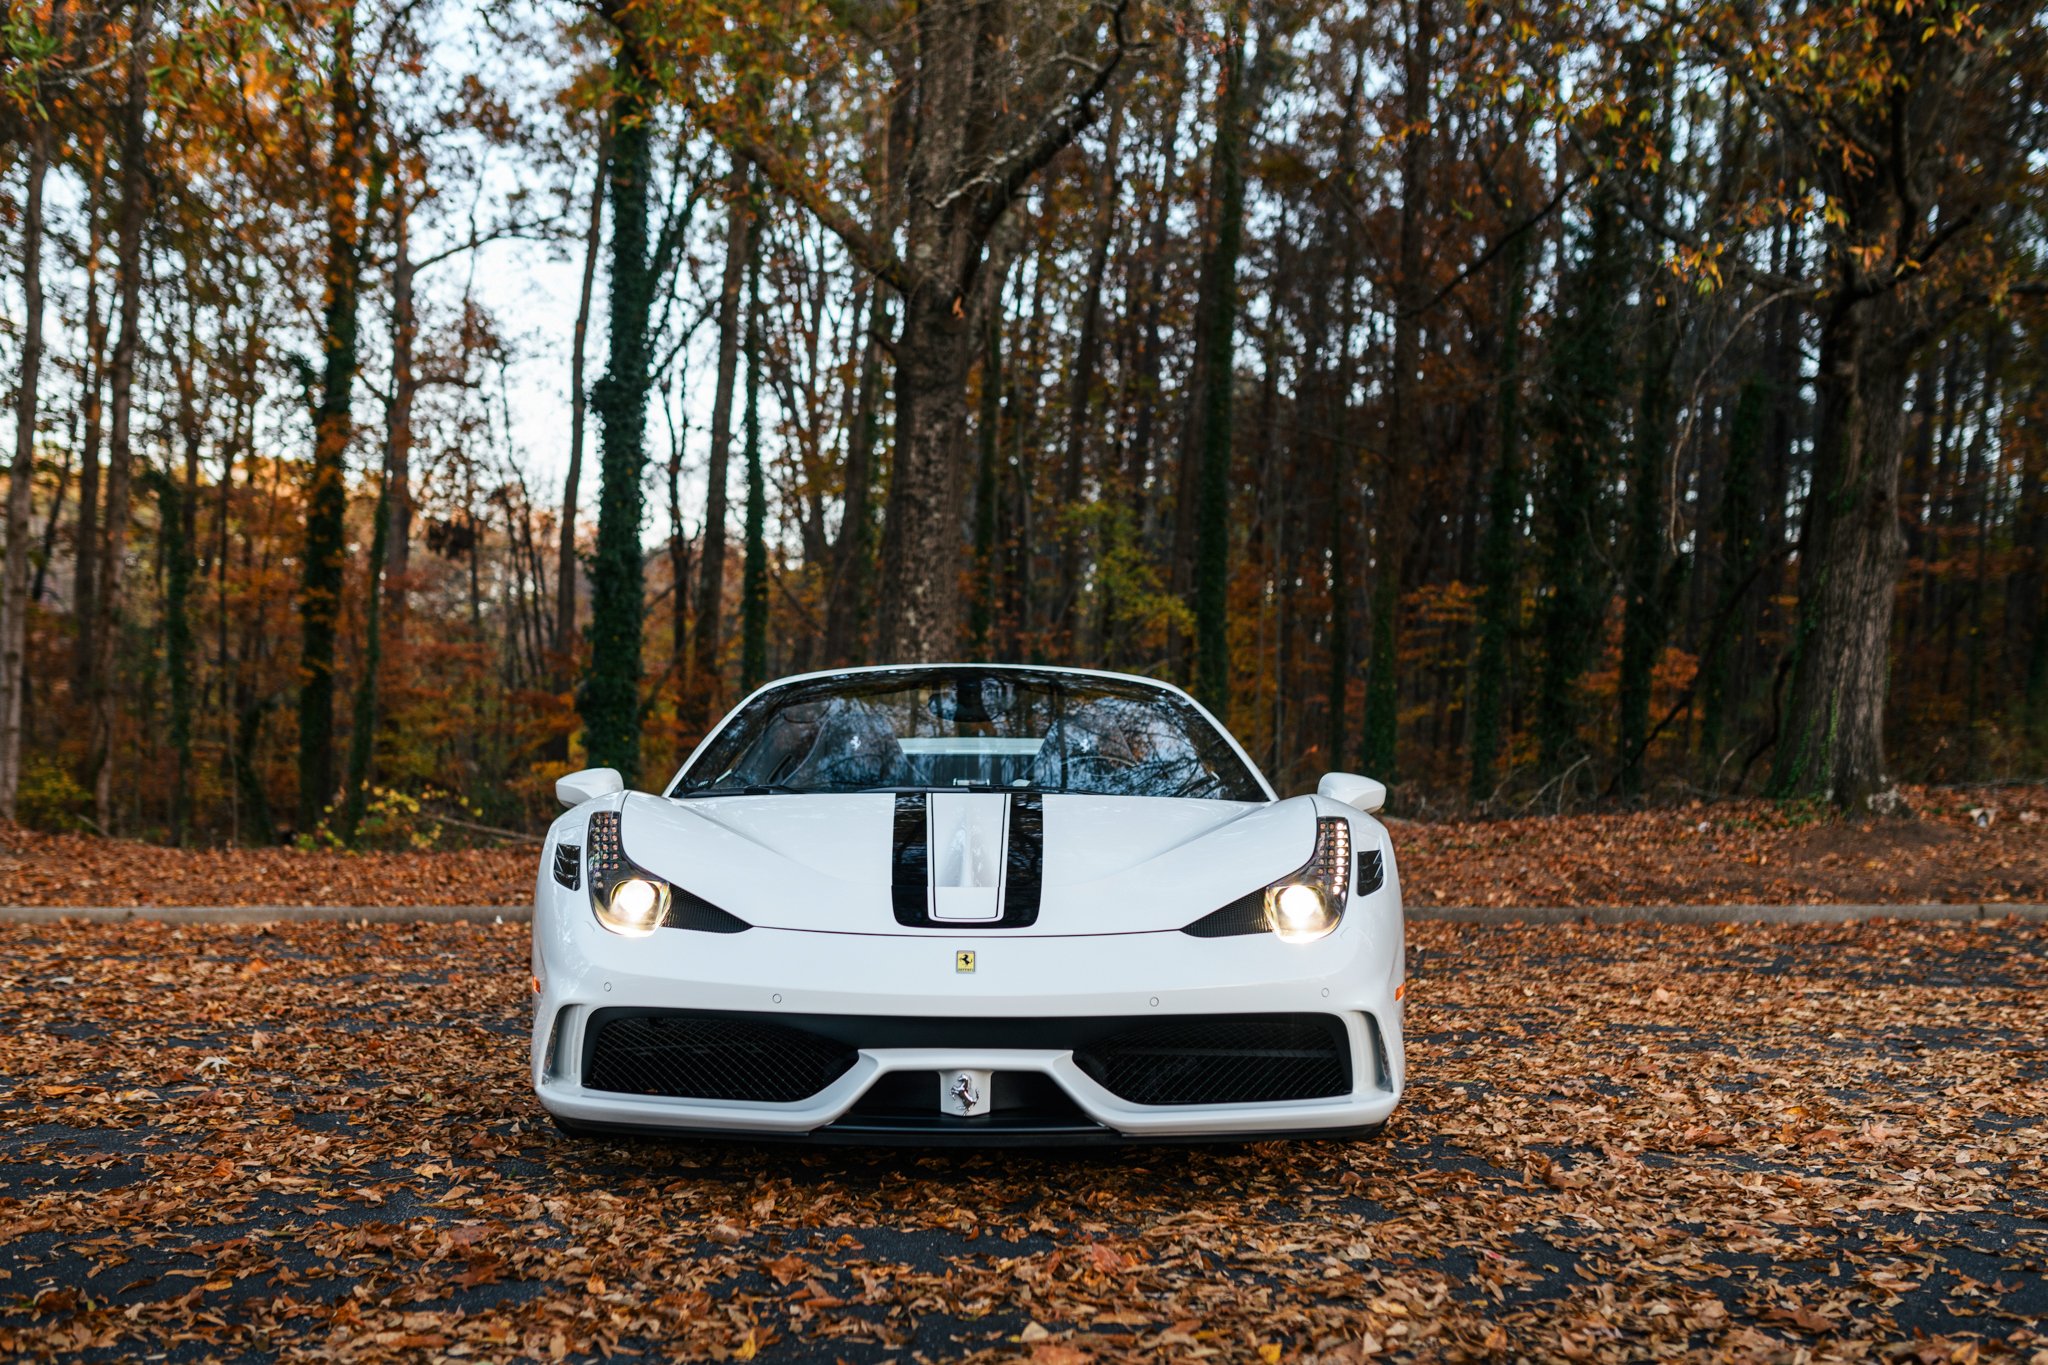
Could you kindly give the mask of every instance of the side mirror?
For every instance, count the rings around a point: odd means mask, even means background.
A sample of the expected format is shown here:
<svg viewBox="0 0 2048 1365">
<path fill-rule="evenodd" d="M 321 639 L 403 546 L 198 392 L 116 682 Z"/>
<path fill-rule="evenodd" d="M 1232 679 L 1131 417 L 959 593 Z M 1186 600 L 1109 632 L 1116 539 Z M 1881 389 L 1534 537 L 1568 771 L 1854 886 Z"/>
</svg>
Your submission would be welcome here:
<svg viewBox="0 0 2048 1365">
<path fill-rule="evenodd" d="M 1386 786 L 1380 781 L 1356 774 L 1332 771 L 1320 780 L 1317 790 L 1318 795 L 1343 803 L 1368 814 L 1376 813 L 1384 807 L 1387 794 Z"/>
<path fill-rule="evenodd" d="M 618 770 L 606 766 L 575 771 L 558 779 L 555 788 L 557 798 L 563 806 L 572 808 L 591 800 L 624 791 L 623 777 Z"/>
</svg>

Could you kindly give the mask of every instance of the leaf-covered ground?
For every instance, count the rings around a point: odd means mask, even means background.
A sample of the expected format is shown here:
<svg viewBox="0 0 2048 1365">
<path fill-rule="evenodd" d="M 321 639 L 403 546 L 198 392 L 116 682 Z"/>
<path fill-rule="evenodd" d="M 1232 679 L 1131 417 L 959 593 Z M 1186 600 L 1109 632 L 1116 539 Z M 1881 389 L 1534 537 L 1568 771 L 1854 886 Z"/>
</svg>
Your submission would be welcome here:
<svg viewBox="0 0 2048 1365">
<path fill-rule="evenodd" d="M 2048 928 L 2021 924 L 1502 929 L 1417 925 L 1409 1098 L 1380 1141 L 1052 1153 L 957 1154 L 568 1140 L 543 1121 L 526 1087 L 525 933 L 517 925 L 169 927 L 140 921 L 106 927 L 0 926 L 0 1357 L 110 1360 L 544 1358 L 632 1351 L 652 1359 L 1350 1362 L 1372 1357 L 1610 1360 L 1689 1355 L 1760 1359 L 2048 1360 L 2048 1027 Z"/>
<path fill-rule="evenodd" d="M 1760 801 L 1734 801 L 1626 813 L 1532 817 L 1489 821 L 1396 821 L 1394 831 L 1408 903 L 1471 906 L 1586 906 L 1659 904 L 2048 902 L 2048 786 L 1964 790 L 1907 789 L 1916 819 L 1823 818 Z M 515 905 L 531 901 L 537 848 L 354 854 L 276 849 L 179 850 L 81 835 L 48 835 L 0 826 L 0 904 L 43 906 L 306 905 Z"/>
</svg>

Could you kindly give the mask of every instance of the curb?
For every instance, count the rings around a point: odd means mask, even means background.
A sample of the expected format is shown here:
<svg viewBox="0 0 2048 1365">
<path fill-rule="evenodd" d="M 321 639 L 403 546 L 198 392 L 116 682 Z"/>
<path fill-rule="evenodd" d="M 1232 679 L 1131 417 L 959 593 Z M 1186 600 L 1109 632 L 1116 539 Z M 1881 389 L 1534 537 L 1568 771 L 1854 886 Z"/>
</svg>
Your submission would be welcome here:
<svg viewBox="0 0 2048 1365">
<path fill-rule="evenodd" d="M 1436 921 L 1495 926 L 1585 923 L 1612 925 L 1635 923 L 1694 925 L 1770 923 L 1849 923 L 1871 920 L 1938 922 L 1998 922 L 2010 919 L 2039 923 L 2048 922 L 2048 904 L 1963 903 L 1959 904 L 1777 904 L 1551 907 L 1492 907 L 1408 906 L 1405 913 L 1410 921 Z"/>
<path fill-rule="evenodd" d="M 272 905 L 266 906 L 132 906 L 124 907 L 0 906 L 0 922 L 53 923 L 69 920 L 96 923 L 150 921 L 174 924 L 258 924 L 282 922 L 362 922 L 385 923 L 526 922 L 531 918 L 532 906 L 467 906 L 445 905 L 351 907 L 347 906 Z"/>
<path fill-rule="evenodd" d="M 1961 903 L 1954 904 L 1856 905 L 1830 904 L 1513 907 L 1408 906 L 1407 919 L 1502 927 L 1589 923 L 1600 926 L 1639 923 L 1681 925 L 1772 923 L 1847 923 L 1869 920 L 1940 922 L 1997 922 L 2009 919 L 2048 924 L 2048 904 Z M 174 924 L 255 924 L 287 922 L 452 923 L 456 922 L 523 923 L 531 918 L 532 906 L 272 906 L 69 907 L 65 906 L 0 906 L 0 922 L 32 923 L 153 921 Z"/>
</svg>

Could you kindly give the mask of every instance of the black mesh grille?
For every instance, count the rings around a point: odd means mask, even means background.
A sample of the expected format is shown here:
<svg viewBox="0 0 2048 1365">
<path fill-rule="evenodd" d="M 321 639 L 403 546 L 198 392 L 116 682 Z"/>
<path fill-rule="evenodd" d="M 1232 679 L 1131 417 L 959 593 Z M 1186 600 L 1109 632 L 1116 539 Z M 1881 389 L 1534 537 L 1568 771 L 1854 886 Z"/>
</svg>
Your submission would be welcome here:
<svg viewBox="0 0 2048 1365">
<path fill-rule="evenodd" d="M 1147 1105 L 1187 1105 L 1266 1102 L 1339 1096 L 1350 1093 L 1349 1053 L 1341 1021 L 1327 1015 L 1189 1017 L 1165 1020 L 1110 1034 L 1075 1052 L 1075 1061 L 1087 1075 L 1124 1100 Z"/>
<path fill-rule="evenodd" d="M 595 1018 L 582 1082 L 588 1089 L 683 1098 L 771 1103 L 801 1101 L 828 1087 L 853 1065 L 857 1054 L 852 1047 L 802 1030 L 756 1020 L 686 1015 L 642 1014 Z"/>
<path fill-rule="evenodd" d="M 562 844 L 557 846 L 554 856 L 552 869 L 555 880 L 564 887 L 571 890 L 578 889 L 580 878 L 581 851 L 579 846 Z"/>
</svg>

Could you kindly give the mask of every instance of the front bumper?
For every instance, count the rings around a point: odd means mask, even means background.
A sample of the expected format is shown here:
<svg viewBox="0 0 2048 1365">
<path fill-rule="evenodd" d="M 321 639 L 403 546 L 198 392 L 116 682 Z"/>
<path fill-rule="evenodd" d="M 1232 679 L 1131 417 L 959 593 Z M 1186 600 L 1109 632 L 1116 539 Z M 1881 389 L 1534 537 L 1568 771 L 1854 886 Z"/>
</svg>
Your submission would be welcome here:
<svg viewBox="0 0 2048 1365">
<path fill-rule="evenodd" d="M 645 939 L 624 939 L 602 930 L 582 906 L 537 910 L 532 1080 L 543 1107 L 568 1124 L 633 1130 L 821 1139 L 960 1142 L 1202 1139 L 1368 1131 L 1384 1123 L 1398 1103 L 1404 1079 L 1399 914 L 1376 916 L 1355 905 L 1335 934 L 1314 945 L 1291 945 L 1270 936 L 1205 940 L 1174 932 L 1062 937 L 962 934 L 862 935 L 764 929 L 722 936 L 666 928 Z M 1339 1020 L 1348 1052 L 1349 1093 L 1321 1098 L 1225 1104 L 1139 1104 L 1115 1094 L 1082 1069 L 1071 1046 L 1025 1047 L 1014 1029 L 995 1046 L 972 1021 L 1090 1018 L 1148 1024 L 1175 1016 L 1314 1014 Z M 863 1045 L 845 1073 L 807 1098 L 783 1103 L 675 1098 L 585 1087 L 586 1031 L 599 1010 L 727 1011 L 759 1018 L 840 1018 L 859 1036 L 861 1021 L 916 1019 L 930 1023 L 919 1046 Z M 958 1070 L 1044 1079 L 1063 1097 L 1060 1116 L 998 1111 L 968 1119 L 941 1112 L 939 1076 Z M 901 1077 L 929 1076 L 929 1112 L 877 1111 L 872 1095 L 916 1087 Z M 974 953 L 974 971 L 958 970 L 961 951 Z M 947 1043 L 949 1021 L 966 1042 Z"/>
</svg>

